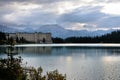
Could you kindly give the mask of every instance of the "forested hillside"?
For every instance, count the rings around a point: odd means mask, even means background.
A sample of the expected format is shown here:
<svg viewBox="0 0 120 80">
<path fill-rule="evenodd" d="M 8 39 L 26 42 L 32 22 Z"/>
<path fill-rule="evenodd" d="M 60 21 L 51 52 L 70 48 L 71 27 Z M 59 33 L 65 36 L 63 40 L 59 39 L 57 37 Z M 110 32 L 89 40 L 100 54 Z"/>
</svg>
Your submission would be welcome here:
<svg viewBox="0 0 120 80">
<path fill-rule="evenodd" d="M 57 38 L 53 38 L 53 43 L 120 43 L 120 30 L 118 31 L 114 31 L 111 33 L 100 36 L 90 37 L 69 37 L 65 39 Z"/>
</svg>

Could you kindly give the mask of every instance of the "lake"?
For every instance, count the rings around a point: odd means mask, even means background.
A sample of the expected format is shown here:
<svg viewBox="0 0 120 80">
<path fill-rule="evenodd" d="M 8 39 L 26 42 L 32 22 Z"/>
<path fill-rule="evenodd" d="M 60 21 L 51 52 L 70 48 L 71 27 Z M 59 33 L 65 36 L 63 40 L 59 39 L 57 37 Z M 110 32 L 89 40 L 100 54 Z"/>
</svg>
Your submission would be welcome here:
<svg viewBox="0 0 120 80">
<path fill-rule="evenodd" d="M 26 45 L 15 45 L 15 52 L 19 53 L 14 55 L 17 56 L 21 56 L 23 60 L 23 64 L 24 63 L 28 62 L 26 66 L 33 66 L 37 69 L 40 65 L 43 69 L 44 71 L 44 73 L 48 71 L 52 71 L 56 69 L 58 69 L 59 72 L 67 75 L 67 80 L 119 80 L 120 78 L 120 44 L 30 44 Z M 6 57 L 6 54 L 4 54 L 4 49 L 7 49 L 6 46 L 1 46 L 0 49 L 0 57 Z"/>
</svg>

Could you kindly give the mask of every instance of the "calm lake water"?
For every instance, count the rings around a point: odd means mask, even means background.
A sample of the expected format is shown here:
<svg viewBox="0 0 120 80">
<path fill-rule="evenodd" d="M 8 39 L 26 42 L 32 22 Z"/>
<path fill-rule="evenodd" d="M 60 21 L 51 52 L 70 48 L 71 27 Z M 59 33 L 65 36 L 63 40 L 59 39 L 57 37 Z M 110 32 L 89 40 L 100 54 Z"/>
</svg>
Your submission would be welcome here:
<svg viewBox="0 0 120 80">
<path fill-rule="evenodd" d="M 18 54 L 15 54 L 15 56 L 21 56 L 23 59 L 23 63 L 27 62 L 27 66 L 33 66 L 37 68 L 40 66 L 43 68 L 45 74 L 46 71 L 51 71 L 57 69 L 60 73 L 68 75 L 67 76 L 67 80 L 120 80 L 120 44 L 78 44 L 64 44 L 54 45 L 56 44 L 48 45 L 47 44 L 41 45 L 36 44 L 34 45 L 16 45 L 15 50 Z M 4 47 L 0 47 L 0 57 L 6 57 L 6 54 L 4 54 L 4 49 L 6 49 L 5 45 Z"/>
</svg>

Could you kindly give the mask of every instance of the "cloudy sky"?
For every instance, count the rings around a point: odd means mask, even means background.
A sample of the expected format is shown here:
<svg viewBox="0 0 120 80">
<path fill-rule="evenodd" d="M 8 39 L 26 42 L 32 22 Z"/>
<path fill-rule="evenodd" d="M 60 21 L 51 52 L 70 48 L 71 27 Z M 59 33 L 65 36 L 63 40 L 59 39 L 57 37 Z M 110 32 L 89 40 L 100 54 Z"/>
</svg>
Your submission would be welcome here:
<svg viewBox="0 0 120 80">
<path fill-rule="evenodd" d="M 120 29 L 120 0 L 0 0 L 0 24 L 5 25 L 12 27 L 24 29 L 23 28 L 29 27 L 34 29 L 40 26 L 41 25 L 48 25 L 57 24 L 61 26 L 66 29 L 75 30 L 84 30 L 82 29 L 91 30 L 103 30 L 116 29 Z"/>
</svg>

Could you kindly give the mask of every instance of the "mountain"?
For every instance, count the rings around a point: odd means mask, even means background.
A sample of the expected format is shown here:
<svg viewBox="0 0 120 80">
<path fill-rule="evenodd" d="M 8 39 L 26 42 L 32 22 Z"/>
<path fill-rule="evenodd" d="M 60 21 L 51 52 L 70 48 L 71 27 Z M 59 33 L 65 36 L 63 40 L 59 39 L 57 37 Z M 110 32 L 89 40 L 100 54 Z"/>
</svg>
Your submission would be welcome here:
<svg viewBox="0 0 120 80">
<path fill-rule="evenodd" d="M 69 34 L 66 34 L 70 31 L 66 30 L 60 26 L 58 25 L 42 25 L 44 26 L 40 26 L 37 30 L 37 32 L 48 32 L 52 33 L 52 36 L 55 37 L 65 37 L 65 36 Z"/>
<path fill-rule="evenodd" d="M 55 37 L 65 38 L 73 36 L 79 37 L 77 36 L 89 36 L 93 37 L 94 36 L 100 36 L 111 32 L 114 30 L 107 30 L 109 31 L 102 30 L 94 31 L 80 30 L 79 31 L 71 30 L 64 29 L 64 28 L 56 24 L 54 25 L 44 25 L 39 27 L 36 31 L 37 32 L 48 32 L 52 33 L 52 36 Z"/>
<path fill-rule="evenodd" d="M 100 36 L 111 32 L 114 30 L 106 30 L 108 31 L 102 30 L 93 31 L 81 30 L 76 30 L 78 31 L 73 30 L 69 30 L 65 29 L 62 27 L 56 24 L 52 24 L 54 25 L 42 25 L 35 29 L 32 29 L 32 27 L 27 27 L 23 29 L 16 29 L 12 27 L 8 27 L 6 26 L 0 25 L 0 31 L 9 32 L 9 33 L 20 32 L 30 32 L 31 33 L 36 32 L 51 33 L 52 33 L 52 37 L 56 37 L 65 38 L 73 36 L 79 37 L 80 36 L 84 37 L 85 36 L 92 36 L 90 37 L 96 36 Z"/>
<path fill-rule="evenodd" d="M 3 25 L 0 25 L 0 32 L 5 32 L 12 33 L 20 31 L 19 30 L 14 28 Z"/>
</svg>

